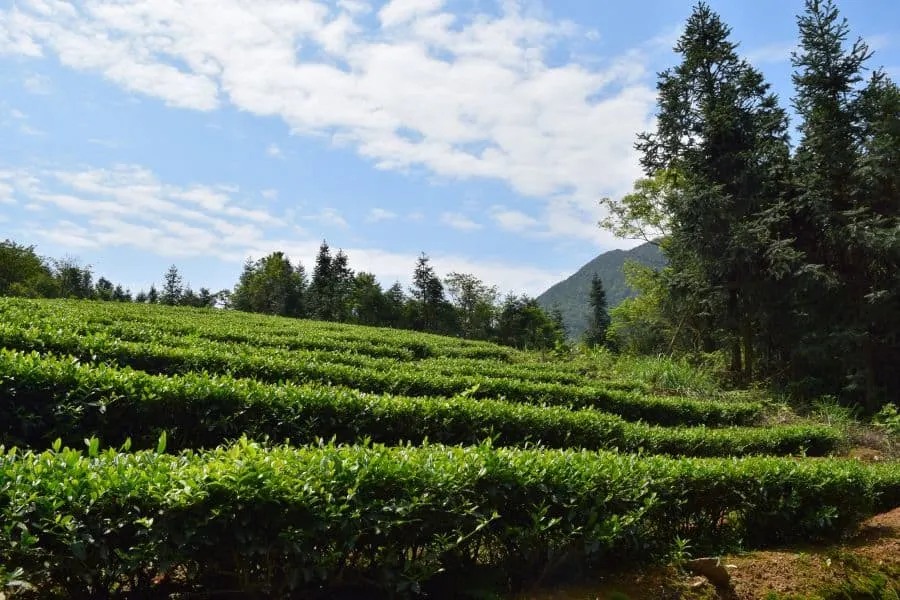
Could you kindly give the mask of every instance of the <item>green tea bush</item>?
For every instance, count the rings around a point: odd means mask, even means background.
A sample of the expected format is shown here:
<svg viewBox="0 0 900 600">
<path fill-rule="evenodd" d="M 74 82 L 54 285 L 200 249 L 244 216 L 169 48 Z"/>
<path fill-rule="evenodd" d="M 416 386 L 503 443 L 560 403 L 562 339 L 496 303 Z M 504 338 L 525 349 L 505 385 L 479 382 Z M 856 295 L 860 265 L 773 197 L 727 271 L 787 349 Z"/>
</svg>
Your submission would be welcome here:
<svg viewBox="0 0 900 600">
<path fill-rule="evenodd" d="M 154 373 L 171 374 L 201 371 L 224 373 L 271 382 L 287 381 L 324 383 L 344 386 L 375 393 L 389 393 L 416 396 L 450 396 L 466 392 L 477 398 L 500 398 L 515 402 L 593 408 L 625 417 L 662 425 L 743 425 L 757 423 L 763 410 L 761 404 L 650 396 L 640 392 L 605 388 L 601 385 L 576 386 L 498 377 L 457 375 L 451 376 L 421 370 L 415 363 L 397 363 L 392 366 L 367 367 L 363 358 L 354 366 L 326 361 L 326 357 L 302 359 L 289 352 L 259 351 L 249 347 L 206 346 L 200 343 L 185 347 L 167 346 L 153 341 L 133 342 L 118 340 L 101 333 L 84 335 L 37 324 L 30 327 L 0 323 L 0 345 L 13 349 L 70 354 L 86 361 L 105 361 Z"/>
<path fill-rule="evenodd" d="M 331 597 L 343 591 L 381 590 L 401 597 L 438 589 L 452 595 L 488 568 L 499 587 L 507 589 L 543 577 L 644 560 L 671 552 L 676 540 L 688 539 L 698 552 L 719 552 L 724 540 L 741 538 L 746 548 L 841 535 L 898 493 L 900 470 L 896 465 L 876 469 L 848 460 L 799 461 L 787 459 L 671 459 L 590 452 L 498 449 L 488 447 L 350 447 L 266 448 L 246 441 L 201 453 L 161 454 L 152 451 L 127 454 L 101 450 L 95 438 L 84 453 L 58 448 L 40 453 L 7 451 L 0 456 L 0 563 L 46 593 L 80 597 L 129 596 L 200 592 L 267 597 Z"/>
<path fill-rule="evenodd" d="M 798 426 L 775 428 L 667 428 L 627 422 L 619 417 L 590 410 L 571 411 L 561 407 L 542 407 L 469 397 L 434 398 L 375 395 L 344 388 L 317 385 L 265 384 L 250 380 L 196 373 L 168 377 L 99 365 L 85 365 L 75 360 L 0 350 L 0 405 L 0 443 L 44 448 L 57 437 L 70 445 L 94 434 L 110 443 L 121 443 L 130 437 L 137 448 L 151 448 L 160 432 L 166 431 L 171 449 L 211 447 L 244 434 L 256 439 L 267 437 L 304 444 L 319 436 L 349 442 L 365 438 L 384 443 L 433 441 L 451 444 L 474 444 L 490 437 L 499 445 L 521 446 L 529 443 L 561 448 L 613 449 L 694 456 L 720 456 L 754 454 L 826 454 L 835 450 L 843 439 L 835 429 L 818 426 Z"/>
</svg>

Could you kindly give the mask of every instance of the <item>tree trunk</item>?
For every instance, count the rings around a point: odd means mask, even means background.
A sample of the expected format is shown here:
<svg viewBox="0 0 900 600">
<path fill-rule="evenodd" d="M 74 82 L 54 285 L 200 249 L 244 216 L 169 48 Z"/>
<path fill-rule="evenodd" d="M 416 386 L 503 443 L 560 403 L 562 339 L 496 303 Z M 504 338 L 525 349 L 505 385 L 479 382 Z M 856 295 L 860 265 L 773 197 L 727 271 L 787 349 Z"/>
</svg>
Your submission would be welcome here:
<svg viewBox="0 0 900 600">
<path fill-rule="evenodd" d="M 744 368 L 743 375 L 745 384 L 752 381 L 755 357 L 754 353 L 753 334 L 752 324 L 749 315 L 745 315 L 742 319 L 741 324 L 741 331 L 743 343 L 744 363 Z"/>
<path fill-rule="evenodd" d="M 730 369 L 733 377 L 740 378 L 742 374 L 741 343 L 739 332 L 735 331 L 737 323 L 737 307 L 738 305 L 736 292 L 733 290 L 729 292 L 727 311 L 727 322 L 732 331 L 730 343 L 731 361 L 731 365 Z"/>
</svg>

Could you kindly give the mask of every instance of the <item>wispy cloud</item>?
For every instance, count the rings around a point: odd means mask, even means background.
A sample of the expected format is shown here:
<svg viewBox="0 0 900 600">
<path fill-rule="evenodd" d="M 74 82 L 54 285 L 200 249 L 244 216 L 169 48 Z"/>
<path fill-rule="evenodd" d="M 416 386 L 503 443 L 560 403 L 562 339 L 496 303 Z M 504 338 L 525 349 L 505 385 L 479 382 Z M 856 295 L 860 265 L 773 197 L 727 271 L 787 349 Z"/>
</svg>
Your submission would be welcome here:
<svg viewBox="0 0 900 600">
<path fill-rule="evenodd" d="M 128 91 L 155 97 L 174 107 L 210 112 L 226 103 L 254 115 L 281 118 L 294 133 L 325 136 L 354 150 L 378 168 L 405 171 L 419 166 L 442 178 L 489 178 L 503 181 L 518 193 L 547 199 L 542 223 L 548 234 L 602 241 L 605 235 L 596 227 L 566 228 L 567 224 L 598 220 L 597 197 L 625 192 L 640 174 L 633 145 L 635 132 L 650 128 L 655 100 L 644 50 L 634 49 L 600 62 L 559 55 L 560 42 L 583 37 L 590 32 L 526 9 L 518 0 L 502 1 L 500 13 L 453 14 L 441 0 L 394 0 L 382 5 L 373 21 L 362 1 L 342 0 L 336 6 L 313 0 L 191 2 L 184 4 L 145 2 L 124 5 L 114 0 L 95 0 L 86 11 L 55 0 L 20 0 L 0 14 L 0 52 L 52 55 L 69 68 L 98 73 Z M 560 218 L 550 218 L 551 207 L 568 212 Z M 316 49 L 298 55 L 296 47 Z M 60 10 L 45 10 L 50 2 Z"/>
<path fill-rule="evenodd" d="M 474 231 L 482 228 L 483 226 L 463 214 L 450 212 L 444 212 L 441 216 L 441 222 L 454 229 L 461 231 Z"/>
<path fill-rule="evenodd" d="M 315 222 L 328 227 L 337 227 L 343 229 L 345 229 L 349 227 L 348 223 L 338 210 L 334 208 L 327 207 L 322 209 L 316 214 L 303 216 L 302 219 Z"/>
<path fill-rule="evenodd" d="M 45 131 L 35 128 L 31 126 L 27 123 L 22 123 L 19 128 L 19 131 L 25 135 L 34 137 L 38 137 L 48 135 Z"/>
<path fill-rule="evenodd" d="M 747 59 L 751 62 L 757 65 L 761 65 L 769 63 L 774 63 L 789 62 L 793 51 L 797 49 L 797 45 L 796 41 L 789 41 L 770 44 L 754 49 L 750 50 L 747 55 Z"/>
<path fill-rule="evenodd" d="M 216 256 L 229 260 L 242 260 L 244 250 L 265 239 L 264 224 L 269 232 L 287 221 L 257 207 L 240 205 L 235 197 L 239 190 L 229 185 L 200 185 L 180 186 L 164 184 L 149 170 L 135 165 L 119 165 L 110 169 L 26 169 L 2 173 L 0 197 L 10 197 L 14 193 L 26 201 L 26 210 L 51 210 L 61 218 L 55 225 L 48 223 L 37 233 L 47 236 L 53 231 L 62 232 L 52 238 L 60 242 L 59 235 L 83 237 L 94 247 L 112 248 L 118 246 L 135 247 L 155 255 L 178 256 Z M 75 218 L 81 220 L 81 233 L 74 232 L 70 225 Z"/>
<path fill-rule="evenodd" d="M 539 227 L 540 223 L 537 219 L 525 213 L 502 206 L 494 206 L 491 211 L 491 218 L 501 229 L 514 232 L 521 232 L 534 229 Z"/>
<path fill-rule="evenodd" d="M 366 222 L 374 223 L 396 219 L 398 215 L 391 211 L 381 208 L 371 208 L 366 218 Z"/>
<path fill-rule="evenodd" d="M 110 139 L 98 138 L 90 138 L 86 141 L 91 144 L 101 146 L 110 149 L 118 149 L 121 145 L 118 141 Z"/>
<path fill-rule="evenodd" d="M 137 165 L 120 165 L 110 169 L 90 168 L 80 170 L 46 169 L 0 171 L 0 202 L 16 193 L 26 202 L 26 209 L 42 213 L 41 220 L 30 231 L 37 243 L 51 241 L 63 247 L 106 252 L 116 248 L 132 248 L 169 261 L 187 257 L 215 258 L 237 266 L 247 257 L 260 257 L 277 249 L 312 266 L 321 238 L 321 233 L 310 234 L 293 226 L 261 225 L 259 216 L 248 218 L 249 213 L 260 208 L 243 208 L 239 217 L 231 215 L 241 192 L 232 186 L 200 184 L 181 186 L 163 183 L 150 171 Z M 470 258 L 455 253 L 431 253 L 432 263 L 441 275 L 454 271 L 472 273 L 506 291 L 536 294 L 561 278 L 563 273 L 501 261 Z M 396 279 L 408 285 L 417 257 L 417 253 L 395 252 L 363 245 L 344 247 L 355 270 L 372 271 L 387 286 Z M 346 222 L 337 210 L 326 208 L 306 219 L 346 227 Z M 290 223 L 290 219 L 266 215 L 274 223 Z"/>
<path fill-rule="evenodd" d="M 273 143 L 268 146 L 266 150 L 267 155 L 271 157 L 280 159 L 284 158 L 283 152 L 278 145 Z"/>
<path fill-rule="evenodd" d="M 25 78 L 23 82 L 23 87 L 32 94 L 45 95 L 51 94 L 53 90 L 51 82 L 47 76 L 38 74 L 34 74 Z"/>
</svg>

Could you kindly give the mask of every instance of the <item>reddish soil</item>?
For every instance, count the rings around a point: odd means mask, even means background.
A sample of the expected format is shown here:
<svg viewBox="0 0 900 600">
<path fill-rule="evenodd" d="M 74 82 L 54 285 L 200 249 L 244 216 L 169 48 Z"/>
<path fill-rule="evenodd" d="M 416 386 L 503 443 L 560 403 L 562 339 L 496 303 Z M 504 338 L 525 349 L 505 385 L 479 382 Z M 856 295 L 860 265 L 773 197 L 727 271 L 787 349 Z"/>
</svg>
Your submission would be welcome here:
<svg viewBox="0 0 900 600">
<path fill-rule="evenodd" d="M 722 564 L 727 565 L 731 581 L 730 589 L 716 589 L 703 577 L 692 576 L 671 567 L 613 577 L 595 585 L 562 590 L 534 592 L 517 596 L 517 600 L 657 600 L 663 598 L 687 600 L 764 600 L 768 594 L 775 593 L 777 598 L 845 598 L 838 591 L 843 586 L 859 585 L 858 581 L 868 575 L 876 574 L 888 580 L 895 593 L 900 594 L 900 507 L 892 511 L 876 516 L 863 524 L 858 533 L 845 542 L 831 546 L 787 549 L 782 551 L 759 552 L 723 557 Z"/>
</svg>

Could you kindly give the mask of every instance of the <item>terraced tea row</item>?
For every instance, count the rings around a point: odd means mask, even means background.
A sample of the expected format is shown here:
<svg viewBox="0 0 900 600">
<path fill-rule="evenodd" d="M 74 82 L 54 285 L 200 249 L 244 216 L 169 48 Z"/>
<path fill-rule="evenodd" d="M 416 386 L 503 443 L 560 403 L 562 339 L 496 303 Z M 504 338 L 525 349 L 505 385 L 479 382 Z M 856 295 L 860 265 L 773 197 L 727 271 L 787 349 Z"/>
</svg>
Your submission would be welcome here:
<svg viewBox="0 0 900 600">
<path fill-rule="evenodd" d="M 262 352 L 291 357 L 299 361 L 331 362 L 369 368 L 390 369 L 399 361 L 416 361 L 416 367 L 429 373 L 509 378 L 574 385 L 585 385 L 592 381 L 571 369 L 558 368 L 559 363 L 530 363 L 459 357 L 434 356 L 416 359 L 407 347 L 335 340 L 324 336 L 312 339 L 285 334 L 281 331 L 271 336 L 246 329 L 223 329 L 219 326 L 189 327 L 183 324 L 188 320 L 156 319 L 152 306 L 142 311 L 131 311 L 128 320 L 114 320 L 105 315 L 99 316 L 93 313 L 97 303 L 73 306 L 86 306 L 89 310 L 50 311 L 47 307 L 26 305 L 26 311 L 8 305 L 3 319 L 12 326 L 66 332 L 71 335 L 85 336 L 101 334 L 112 339 L 127 341 L 150 341 L 173 347 L 195 347 L 200 345 L 211 350 L 217 349 Z M 609 389 L 648 391 L 646 386 L 639 382 L 604 381 L 603 385 Z M 193 311 L 206 316 L 206 311 Z"/>
<path fill-rule="evenodd" d="M 0 563 L 9 569 L 22 568 L 24 578 L 48 594 L 98 598 L 115 592 L 157 597 L 176 592 L 228 589 L 231 594 L 276 597 L 336 594 L 362 582 L 390 593 L 440 589 L 464 593 L 466 585 L 488 571 L 518 584 L 557 574 L 663 556 L 674 548 L 678 539 L 690 539 L 694 552 L 718 552 L 739 538 L 747 549 L 792 541 L 838 536 L 878 509 L 900 503 L 900 469 L 895 465 L 868 468 L 850 460 L 799 461 L 782 459 L 679 460 L 572 451 L 530 451 L 473 447 L 371 447 L 265 448 L 246 442 L 203 453 L 166 454 L 101 452 L 93 439 L 87 456 L 72 450 L 0 454 Z"/>
<path fill-rule="evenodd" d="M 537 443 L 558 448 L 612 449 L 693 456 L 721 456 L 755 454 L 796 454 L 823 455 L 836 451 L 843 438 L 834 428 L 819 426 L 714 429 L 702 428 L 665 428 L 627 422 L 618 417 L 591 410 L 572 411 L 559 407 L 543 407 L 467 397 L 419 398 L 367 394 L 356 390 L 326 386 L 269 385 L 250 380 L 192 373 L 175 377 L 155 376 L 138 371 L 80 364 L 77 360 L 0 350 L 0 397 L 9 399 L 0 405 L 0 443 L 44 449 L 57 437 L 71 445 L 93 435 L 115 446 L 130 438 L 136 448 L 152 448 L 161 432 L 167 433 L 171 449 L 211 447 L 244 434 L 256 439 L 290 440 L 297 445 L 313 442 L 318 437 L 351 443 L 365 439 L 390 444 L 428 441 L 452 444 L 477 444 L 490 437 L 499 445 L 520 446 Z"/>
<path fill-rule="evenodd" d="M 452 376 L 423 372 L 413 363 L 396 363 L 387 368 L 365 367 L 365 358 L 355 366 L 336 363 L 298 360 L 295 354 L 272 349 L 262 352 L 210 342 L 205 345 L 198 342 L 189 347 L 172 347 L 150 342 L 139 343 L 117 340 L 100 334 L 84 336 L 40 326 L 27 328 L 0 322 L 0 346 L 12 349 L 70 354 L 85 361 L 106 361 L 156 374 L 171 374 L 204 371 L 258 379 L 269 382 L 289 381 L 325 383 L 350 387 L 364 391 L 419 396 L 449 396 L 465 393 L 474 398 L 500 398 L 515 402 L 593 408 L 622 416 L 630 420 L 640 420 L 663 425 L 707 425 L 752 424 L 760 418 L 762 407 L 757 403 L 719 402 L 680 398 L 647 396 L 639 393 L 600 387 L 574 386 L 479 376 Z"/>
<path fill-rule="evenodd" d="M 177 335 L 216 335 L 224 341 L 234 341 L 266 345 L 290 343 L 299 348 L 330 350 L 352 350 L 364 354 L 369 352 L 409 359 L 444 356 L 509 361 L 517 353 L 513 350 L 485 342 L 467 340 L 410 331 L 285 318 L 218 310 L 208 310 L 123 303 L 58 300 L 31 300 L 0 298 L 0 320 L 29 323 L 63 321 L 69 326 L 78 322 L 117 326 L 123 323 L 144 323 Z"/>
</svg>

